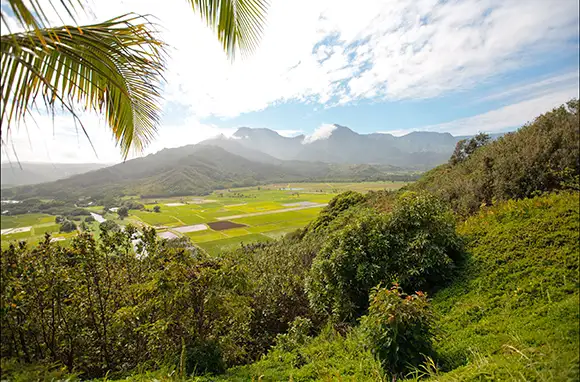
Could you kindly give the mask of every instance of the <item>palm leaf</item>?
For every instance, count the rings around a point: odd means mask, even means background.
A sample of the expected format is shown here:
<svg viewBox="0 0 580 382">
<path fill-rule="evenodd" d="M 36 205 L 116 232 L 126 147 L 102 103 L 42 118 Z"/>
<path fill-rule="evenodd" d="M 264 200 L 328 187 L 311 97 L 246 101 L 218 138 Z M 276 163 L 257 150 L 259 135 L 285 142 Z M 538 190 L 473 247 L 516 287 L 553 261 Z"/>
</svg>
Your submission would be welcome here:
<svg viewBox="0 0 580 382">
<path fill-rule="evenodd" d="M 208 25 L 216 31 L 218 38 L 227 54 L 233 59 L 238 50 L 243 54 L 247 54 L 253 52 L 257 46 L 264 29 L 266 13 L 269 6 L 269 0 L 187 0 L 192 6 L 194 10 L 199 12 Z"/>
<path fill-rule="evenodd" d="M 69 26 L 32 30 L 27 32 L 1 36 L 0 61 L 1 103 L 2 109 L 0 119 L 3 134 L 5 125 L 7 136 L 12 124 L 21 120 L 41 100 L 51 112 L 59 104 L 70 111 L 84 130 L 84 126 L 74 111 L 74 105 L 83 104 L 85 109 L 104 113 L 125 158 L 132 148 L 139 152 L 153 137 L 159 118 L 159 106 L 161 73 L 164 68 L 164 45 L 150 31 L 152 26 L 142 18 L 134 15 L 126 15 L 98 24 L 77 27 Z"/>
</svg>

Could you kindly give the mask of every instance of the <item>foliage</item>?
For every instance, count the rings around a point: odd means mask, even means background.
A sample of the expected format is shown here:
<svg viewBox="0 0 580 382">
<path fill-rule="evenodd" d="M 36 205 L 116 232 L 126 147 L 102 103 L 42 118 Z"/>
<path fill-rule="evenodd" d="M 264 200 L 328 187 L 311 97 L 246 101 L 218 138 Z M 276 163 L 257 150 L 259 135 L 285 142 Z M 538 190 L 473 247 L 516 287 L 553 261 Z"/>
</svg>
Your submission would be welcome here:
<svg viewBox="0 0 580 382">
<path fill-rule="evenodd" d="M 455 165 L 462 162 L 466 159 L 472 154 L 479 148 L 487 144 L 491 141 L 491 137 L 487 134 L 483 133 L 478 133 L 477 135 L 469 139 L 465 139 L 461 140 L 457 143 L 454 151 L 449 161 L 450 165 Z"/>
<path fill-rule="evenodd" d="M 304 280 L 314 257 L 320 247 L 316 240 L 306 240 L 297 243 L 283 240 L 275 243 L 261 243 L 257 245 L 245 246 L 227 256 L 231 261 L 230 266 L 236 269 L 242 269 L 246 279 L 245 289 L 239 288 L 240 292 L 246 295 L 252 312 L 252 318 L 249 324 L 250 335 L 253 340 L 248 342 L 245 350 L 247 360 L 254 360 L 266 351 L 275 341 L 277 335 L 286 332 L 297 318 L 311 319 L 317 322 L 309 308 L 308 299 L 304 287 Z"/>
<path fill-rule="evenodd" d="M 117 213 L 119 217 L 121 220 L 127 217 L 128 217 L 128 211 L 127 207 L 122 206 L 124 207 L 118 207 Z"/>
<path fill-rule="evenodd" d="M 145 17 L 137 15 L 123 15 L 98 24 L 52 27 L 45 12 L 48 4 L 34 0 L 30 3 L 19 0 L 9 0 L 10 13 L 26 31 L 1 35 L 2 85 L 2 136 L 8 136 L 12 124 L 20 122 L 41 97 L 46 108 L 54 112 L 57 101 L 73 115 L 88 138 L 88 134 L 75 111 L 75 104 L 82 103 L 86 109 L 104 113 L 115 138 L 119 145 L 125 158 L 131 149 L 141 150 L 151 139 L 158 123 L 160 88 L 164 63 L 164 43 L 157 38 L 153 27 Z M 249 52 L 255 48 L 263 27 L 268 3 L 262 0 L 236 1 L 190 0 L 191 5 L 215 31 L 226 52 L 231 56 L 239 49 L 243 52 Z M 82 2 L 68 0 L 59 2 L 49 1 L 51 12 L 61 20 L 63 13 L 74 21 L 76 12 L 85 8 Z M 10 33 L 7 9 L 3 8 L 1 15 L 2 23 Z"/>
<path fill-rule="evenodd" d="M 408 187 L 415 190 L 419 189 L 426 190 L 442 198 L 457 212 L 462 215 L 474 214 L 482 205 L 491 205 L 499 201 L 532 197 L 542 192 L 574 187 L 580 174 L 580 130 L 579 101 L 576 99 L 540 116 L 514 133 L 508 134 L 478 149 L 462 162 L 452 165 L 446 164 L 432 170 L 425 174 L 420 181 Z"/>
<path fill-rule="evenodd" d="M 434 318 L 425 294 L 420 292 L 410 295 L 405 294 L 396 283 L 392 288 L 388 289 L 377 286 L 371 291 L 369 313 L 361 318 L 361 330 L 364 337 L 364 341 L 376 357 L 380 360 L 384 370 L 394 375 L 401 374 L 413 367 L 419 366 L 424 359 L 432 354 L 432 345 L 434 334 L 433 324 Z"/>
<path fill-rule="evenodd" d="M 71 232 L 77 230 L 77 226 L 76 225 L 73 221 L 69 220 L 63 220 L 60 225 L 59 231 L 62 232 Z"/>
<path fill-rule="evenodd" d="M 335 196 L 320 213 L 316 219 L 310 223 L 306 229 L 306 231 L 316 232 L 328 226 L 330 222 L 336 218 L 340 213 L 363 202 L 364 200 L 364 196 L 358 192 L 352 191 L 347 191 Z"/>
<path fill-rule="evenodd" d="M 363 210 L 359 213 L 347 214 L 338 220 L 314 261 L 307 280 L 307 290 L 311 305 L 317 311 L 339 320 L 352 321 L 364 313 L 368 306 L 368 296 L 371 288 L 382 282 L 390 283 L 398 280 L 405 290 L 434 289 L 446 284 L 452 275 L 456 265 L 461 260 L 462 248 L 461 242 L 455 231 L 453 218 L 448 210 L 436 199 L 426 194 L 408 192 L 400 196 L 393 211 L 387 215 L 381 215 L 369 210 Z"/>
<path fill-rule="evenodd" d="M 92 216 L 87 216 L 86 218 L 85 216 L 84 222 L 87 223 L 91 223 L 95 221 L 95 218 Z"/>
<path fill-rule="evenodd" d="M 207 359 L 187 360 L 198 364 L 198 372 L 211 370 L 218 356 L 231 363 L 231 349 L 236 349 L 235 343 L 244 334 L 248 313 L 238 307 L 243 298 L 232 293 L 232 286 L 237 284 L 235 274 L 231 271 L 228 278 L 224 278 L 220 263 L 191 248 L 182 248 L 157 238 L 154 230 L 144 229 L 136 254 L 133 250 L 131 241 L 136 233 L 135 227 L 128 225 L 124 232 L 102 231 L 99 243 L 90 234 L 82 233 L 73 240 L 69 248 L 53 245 L 48 235 L 39 246 L 30 250 L 23 245 L 17 246 L 12 245 L 2 253 L 2 358 L 16 358 L 25 362 L 60 362 L 70 370 L 77 370 L 87 377 L 101 376 L 108 372 L 122 371 L 141 365 L 158 366 L 178 359 L 183 344 L 188 355 L 219 345 L 218 353 L 207 353 Z"/>
<path fill-rule="evenodd" d="M 382 382 L 390 381 L 383 371 L 380 364 L 370 352 L 362 347 L 362 339 L 358 331 L 352 330 L 345 334 L 341 334 L 328 325 L 323 328 L 319 335 L 313 338 L 305 336 L 293 346 L 289 344 L 284 347 L 275 347 L 264 357 L 252 364 L 229 369 L 225 374 L 201 379 L 201 381 L 225 381 L 242 382 L 254 380 L 271 381 L 328 381 L 332 380 Z"/>
<path fill-rule="evenodd" d="M 120 227 L 115 221 L 111 220 L 107 220 L 99 224 L 99 228 L 101 232 L 111 232 L 120 231 L 121 229 Z"/>
<path fill-rule="evenodd" d="M 156 213 L 159 213 L 161 210 L 159 205 L 157 205 L 153 207 L 153 211 Z"/>
</svg>

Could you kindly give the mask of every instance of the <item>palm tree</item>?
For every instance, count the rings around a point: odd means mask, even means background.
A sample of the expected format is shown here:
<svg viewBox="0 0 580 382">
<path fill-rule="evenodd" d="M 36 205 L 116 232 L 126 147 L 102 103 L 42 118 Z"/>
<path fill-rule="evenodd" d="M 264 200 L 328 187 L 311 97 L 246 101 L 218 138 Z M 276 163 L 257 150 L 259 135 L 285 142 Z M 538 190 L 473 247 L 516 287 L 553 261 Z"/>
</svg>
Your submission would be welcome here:
<svg viewBox="0 0 580 382">
<path fill-rule="evenodd" d="M 31 115 L 31 111 L 40 104 L 53 113 L 59 105 L 70 112 L 87 137 L 89 136 L 74 107 L 78 106 L 104 114 L 125 159 L 131 149 L 140 152 L 153 138 L 159 121 L 160 86 L 165 65 L 165 43 L 158 38 L 153 24 L 144 16 L 128 14 L 98 24 L 51 27 L 43 7 L 49 5 L 59 18 L 59 9 L 74 21 L 79 11 L 87 11 L 81 0 L 8 0 L 11 12 L 24 31 L 11 33 L 8 13 L 2 7 L 1 16 L 3 31 L 9 32 L 0 36 L 0 106 L 0 142 L 5 147 L 12 127 Z M 256 47 L 262 32 L 269 0 L 187 0 L 215 32 L 227 55 L 233 59 L 237 53 L 248 54 Z"/>
</svg>

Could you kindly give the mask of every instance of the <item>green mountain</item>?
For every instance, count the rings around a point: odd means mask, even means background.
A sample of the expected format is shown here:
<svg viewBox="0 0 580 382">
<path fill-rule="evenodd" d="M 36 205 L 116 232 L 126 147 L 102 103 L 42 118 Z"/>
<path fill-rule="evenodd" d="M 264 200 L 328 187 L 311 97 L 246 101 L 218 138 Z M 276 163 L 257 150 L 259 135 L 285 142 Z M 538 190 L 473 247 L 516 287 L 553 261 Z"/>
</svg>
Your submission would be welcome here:
<svg viewBox="0 0 580 382">
<path fill-rule="evenodd" d="M 222 148 L 210 145 L 191 145 L 178 148 L 161 150 L 160 152 L 112 166 L 50 183 L 6 189 L 2 191 L 2 197 L 22 199 L 34 197 L 42 197 L 60 199 L 74 199 L 82 196 L 101 197 L 108 195 L 133 195 L 158 196 L 201 195 L 206 194 L 216 189 L 247 186 L 276 182 L 315 181 L 365 181 L 395 179 L 402 169 L 391 166 L 329 164 L 318 162 L 288 161 L 274 160 L 270 164 L 266 154 L 255 154 L 267 159 L 260 161 L 253 161 L 231 153 Z M 246 156 L 249 150 L 245 149 Z"/>
</svg>

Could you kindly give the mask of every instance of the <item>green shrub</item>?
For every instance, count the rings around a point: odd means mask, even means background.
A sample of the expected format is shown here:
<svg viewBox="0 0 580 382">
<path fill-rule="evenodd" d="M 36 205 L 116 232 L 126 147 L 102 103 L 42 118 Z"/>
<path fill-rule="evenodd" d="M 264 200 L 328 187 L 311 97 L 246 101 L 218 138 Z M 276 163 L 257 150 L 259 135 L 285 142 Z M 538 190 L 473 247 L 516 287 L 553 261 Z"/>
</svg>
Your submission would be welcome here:
<svg viewBox="0 0 580 382">
<path fill-rule="evenodd" d="M 219 345 L 212 341 L 198 341 L 187 347 L 186 351 L 185 366 L 185 370 L 188 375 L 202 375 L 208 373 L 216 374 L 224 372 L 225 368 L 225 364 L 222 358 L 222 354 Z"/>
<path fill-rule="evenodd" d="M 76 224 L 72 221 L 68 220 L 65 220 L 61 223 L 59 231 L 62 232 L 71 232 L 77 230 L 77 228 Z"/>
<path fill-rule="evenodd" d="M 106 232 L 120 231 L 120 227 L 115 221 L 111 220 L 107 220 L 99 224 L 99 228 L 101 232 L 105 233 Z"/>
<path fill-rule="evenodd" d="M 306 284 L 310 304 L 315 311 L 331 316 L 338 320 L 353 320 L 364 312 L 367 307 L 369 290 L 380 282 L 395 277 L 389 264 L 389 255 L 391 248 L 392 239 L 386 228 L 386 219 L 382 216 L 370 211 L 366 211 L 348 220 L 348 224 L 330 236 L 313 262 Z"/>
<path fill-rule="evenodd" d="M 300 346 L 305 344 L 310 337 L 309 337 L 313 328 L 312 323 L 310 319 L 301 317 L 297 317 L 292 323 L 288 332 L 283 334 L 279 334 L 276 338 L 276 348 L 286 351 L 290 351 Z"/>
<path fill-rule="evenodd" d="M 95 221 L 94 217 L 92 216 L 87 216 L 84 220 L 85 223 L 90 223 Z"/>
<path fill-rule="evenodd" d="M 368 306 L 368 296 L 371 288 L 382 282 L 390 283 L 399 280 L 404 290 L 411 291 L 426 288 L 431 290 L 446 284 L 452 276 L 457 263 L 461 260 L 462 250 L 461 240 L 455 231 L 455 224 L 452 214 L 443 204 L 433 197 L 422 193 L 408 192 L 400 196 L 391 214 L 385 215 L 367 210 L 361 210 L 336 220 L 335 228 L 314 260 L 306 284 L 310 303 L 314 310 L 332 317 L 339 321 L 352 321 L 364 313 Z"/>
<path fill-rule="evenodd" d="M 580 123 L 579 103 L 576 99 L 540 116 L 514 133 L 509 133 L 493 142 L 479 148 L 462 160 L 440 166 L 428 172 L 416 183 L 408 187 L 415 190 L 420 189 L 429 191 L 445 200 L 457 212 L 462 215 L 474 214 L 483 204 L 489 206 L 499 201 L 532 197 L 541 192 L 577 187 L 580 170 L 580 131 L 578 127 Z"/>
<path fill-rule="evenodd" d="M 463 243 L 456 231 L 456 223 L 452 213 L 441 201 L 427 193 L 406 192 L 400 195 L 392 212 L 389 216 L 387 228 L 393 239 L 394 256 L 392 260 L 397 278 L 403 288 L 409 292 L 417 290 L 432 290 L 446 284 L 452 276 L 457 264 L 462 260 L 463 252 Z"/>
<path fill-rule="evenodd" d="M 391 289 L 382 288 L 378 286 L 374 288 L 370 296 L 370 303 L 368 315 L 362 317 L 360 329 L 363 334 L 364 342 L 379 360 L 385 371 L 397 375 L 419 365 L 427 357 L 432 355 L 432 344 L 434 335 L 433 324 L 433 316 L 425 294 L 420 292 L 410 295 L 405 294 L 398 285 L 394 284 Z"/>
<path fill-rule="evenodd" d="M 364 195 L 354 191 L 346 191 L 334 197 L 320 213 L 317 218 L 308 225 L 307 230 L 313 232 L 318 231 L 328 226 L 330 222 L 334 220 L 340 213 L 348 209 L 365 201 Z"/>
</svg>

